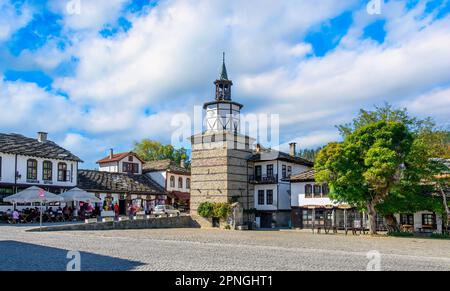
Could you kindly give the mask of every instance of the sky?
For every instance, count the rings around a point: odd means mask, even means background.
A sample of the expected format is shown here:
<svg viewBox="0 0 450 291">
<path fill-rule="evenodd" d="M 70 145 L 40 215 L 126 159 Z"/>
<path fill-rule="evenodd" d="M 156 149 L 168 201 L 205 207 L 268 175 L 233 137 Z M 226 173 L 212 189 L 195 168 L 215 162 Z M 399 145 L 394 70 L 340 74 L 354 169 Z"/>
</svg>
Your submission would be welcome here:
<svg viewBox="0 0 450 291">
<path fill-rule="evenodd" d="M 371 109 L 386 102 L 398 107 L 407 107 L 410 113 L 419 117 L 432 117 L 442 127 L 450 126 L 450 0 L 323 0 L 319 1 L 305 0 L 227 0 L 138 0 L 0 0 L 0 132 L 35 136 L 38 131 L 49 132 L 49 138 L 85 160 L 81 168 L 96 168 L 95 161 L 107 155 L 108 149 L 113 147 L 116 152 L 132 150 L 134 142 L 147 138 L 169 143 L 174 130 L 173 117 L 180 114 L 193 116 L 195 107 L 214 99 L 214 81 L 218 76 L 222 58 L 222 52 L 226 52 L 228 74 L 234 83 L 232 99 L 244 105 L 243 114 L 278 114 L 280 123 L 280 141 L 283 150 L 289 142 L 296 141 L 300 148 L 314 148 L 339 139 L 335 125 L 346 123 L 355 117 L 360 108 Z M 367 10 L 370 1 L 383 2 L 378 11 Z"/>
</svg>

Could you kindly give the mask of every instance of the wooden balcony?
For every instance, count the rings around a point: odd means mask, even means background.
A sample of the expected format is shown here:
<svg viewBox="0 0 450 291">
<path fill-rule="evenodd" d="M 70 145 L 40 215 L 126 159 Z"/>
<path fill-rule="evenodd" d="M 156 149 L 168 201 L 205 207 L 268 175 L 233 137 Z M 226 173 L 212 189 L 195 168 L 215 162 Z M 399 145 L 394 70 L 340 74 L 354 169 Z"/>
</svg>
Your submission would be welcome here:
<svg viewBox="0 0 450 291">
<path fill-rule="evenodd" d="M 278 182 L 278 175 L 263 175 L 259 176 L 251 175 L 249 178 L 249 183 L 254 184 L 277 184 Z"/>
</svg>

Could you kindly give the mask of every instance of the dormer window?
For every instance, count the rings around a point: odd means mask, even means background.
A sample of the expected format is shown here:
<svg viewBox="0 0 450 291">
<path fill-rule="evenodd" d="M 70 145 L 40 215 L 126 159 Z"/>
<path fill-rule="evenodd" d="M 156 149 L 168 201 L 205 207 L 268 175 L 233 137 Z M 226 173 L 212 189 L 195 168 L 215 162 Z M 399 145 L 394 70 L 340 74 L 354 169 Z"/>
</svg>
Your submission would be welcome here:
<svg viewBox="0 0 450 291">
<path fill-rule="evenodd" d="M 122 171 L 126 173 L 134 174 L 138 174 L 139 172 L 139 164 L 135 163 L 127 163 L 125 162 L 121 165 L 123 165 L 123 167 Z"/>
</svg>

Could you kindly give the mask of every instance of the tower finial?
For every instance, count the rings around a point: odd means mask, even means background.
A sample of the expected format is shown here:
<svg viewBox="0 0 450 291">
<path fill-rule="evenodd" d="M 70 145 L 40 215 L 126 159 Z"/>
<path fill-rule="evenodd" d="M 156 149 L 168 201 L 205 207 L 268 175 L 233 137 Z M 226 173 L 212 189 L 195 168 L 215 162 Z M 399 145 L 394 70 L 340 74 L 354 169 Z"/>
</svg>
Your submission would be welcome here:
<svg viewBox="0 0 450 291">
<path fill-rule="evenodd" d="M 223 62 L 221 72 L 219 78 L 219 80 L 228 80 L 227 69 L 226 70 L 225 59 L 225 52 L 223 52 Z"/>
</svg>

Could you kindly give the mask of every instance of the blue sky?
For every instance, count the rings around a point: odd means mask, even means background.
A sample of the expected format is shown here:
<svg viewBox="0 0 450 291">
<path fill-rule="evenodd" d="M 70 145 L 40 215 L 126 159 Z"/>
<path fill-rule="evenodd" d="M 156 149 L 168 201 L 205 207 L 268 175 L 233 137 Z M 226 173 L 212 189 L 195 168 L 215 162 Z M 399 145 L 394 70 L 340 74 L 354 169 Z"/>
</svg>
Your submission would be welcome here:
<svg viewBox="0 0 450 291">
<path fill-rule="evenodd" d="M 280 114 L 280 141 L 283 149 L 289 141 L 296 141 L 302 149 L 320 146 L 339 138 L 334 125 L 350 121 L 360 108 L 367 108 L 389 102 L 397 106 L 407 107 L 412 114 L 422 117 L 431 116 L 443 127 L 449 127 L 450 94 L 450 0 L 398 0 L 384 1 L 380 14 L 370 15 L 365 7 L 370 0 L 276 1 L 266 0 L 228 1 L 186 0 L 154 1 L 156 0 L 90 0 L 0 0 L 0 132 L 15 132 L 33 136 L 38 131 L 48 131 L 52 139 L 71 150 L 85 160 L 84 168 L 95 168 L 95 160 L 103 157 L 111 146 L 117 151 L 131 150 L 134 142 L 143 138 L 152 138 L 169 144 L 176 128 L 173 124 L 174 116 L 193 116 L 194 108 L 213 98 L 213 82 L 219 71 L 222 51 L 226 51 L 228 71 L 234 82 L 233 99 L 245 105 L 242 113 Z"/>
</svg>

